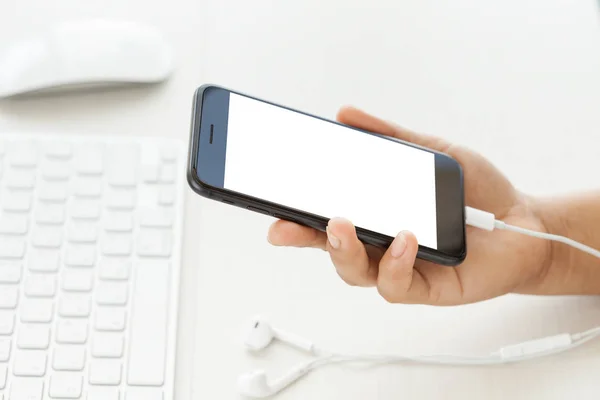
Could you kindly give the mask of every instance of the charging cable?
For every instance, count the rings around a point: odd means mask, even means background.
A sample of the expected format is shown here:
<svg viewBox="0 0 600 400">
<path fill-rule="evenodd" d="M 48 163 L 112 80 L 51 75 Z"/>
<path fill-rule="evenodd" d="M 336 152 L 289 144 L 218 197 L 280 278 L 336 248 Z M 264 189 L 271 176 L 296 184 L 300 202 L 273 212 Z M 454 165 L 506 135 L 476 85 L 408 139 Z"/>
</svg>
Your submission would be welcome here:
<svg viewBox="0 0 600 400">
<path fill-rule="evenodd" d="M 466 224 L 478 228 L 489 231 L 492 231 L 498 229 L 510 231 L 538 238 L 562 243 L 587 253 L 595 257 L 600 258 L 600 251 L 578 242 L 569 238 L 553 234 L 544 233 L 531 230 L 507 224 L 504 222 L 496 219 L 494 214 L 484 211 L 469 207 L 465 207 L 466 217 Z"/>
</svg>

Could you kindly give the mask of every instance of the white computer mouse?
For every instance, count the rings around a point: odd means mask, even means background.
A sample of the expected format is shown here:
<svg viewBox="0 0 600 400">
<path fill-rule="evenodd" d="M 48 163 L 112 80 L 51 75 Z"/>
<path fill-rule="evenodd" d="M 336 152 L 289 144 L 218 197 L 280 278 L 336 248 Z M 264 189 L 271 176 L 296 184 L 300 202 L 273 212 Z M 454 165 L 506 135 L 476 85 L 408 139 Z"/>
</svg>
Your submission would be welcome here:
<svg viewBox="0 0 600 400">
<path fill-rule="evenodd" d="M 173 59 L 171 49 L 161 34 L 154 28 L 136 22 L 103 20 L 92 20 L 63 23 L 44 33 L 11 44 L 5 49 L 0 49 L 0 97 L 8 97 L 36 92 L 77 89 L 91 87 L 160 82 L 168 78 L 173 69 Z"/>
</svg>

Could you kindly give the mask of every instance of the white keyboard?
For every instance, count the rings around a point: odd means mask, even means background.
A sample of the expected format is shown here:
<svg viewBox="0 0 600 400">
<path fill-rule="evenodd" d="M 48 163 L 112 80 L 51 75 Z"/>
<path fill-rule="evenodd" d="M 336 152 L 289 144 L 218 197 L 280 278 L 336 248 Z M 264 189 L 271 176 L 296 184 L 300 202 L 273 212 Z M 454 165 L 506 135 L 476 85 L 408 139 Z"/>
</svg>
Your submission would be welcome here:
<svg viewBox="0 0 600 400">
<path fill-rule="evenodd" d="M 149 138 L 135 139 L 8 135 L 0 135 L 0 400 L 76 399 L 95 400 L 172 400 L 173 393 L 185 167 L 185 146 L 181 143 Z"/>
</svg>

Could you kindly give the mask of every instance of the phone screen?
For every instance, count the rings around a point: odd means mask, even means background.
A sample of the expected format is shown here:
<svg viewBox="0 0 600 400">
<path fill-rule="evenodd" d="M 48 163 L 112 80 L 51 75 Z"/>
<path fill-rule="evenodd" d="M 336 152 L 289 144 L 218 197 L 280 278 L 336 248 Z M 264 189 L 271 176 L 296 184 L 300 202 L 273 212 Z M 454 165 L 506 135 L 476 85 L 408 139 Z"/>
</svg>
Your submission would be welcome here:
<svg viewBox="0 0 600 400">
<path fill-rule="evenodd" d="M 230 92 L 228 116 L 224 177 L 224 188 L 329 218 L 336 216 L 347 218 L 357 226 L 393 237 L 402 229 L 413 231 L 421 245 L 437 249 L 435 157 L 433 153 L 390 141 L 336 124 Z"/>
<path fill-rule="evenodd" d="M 299 221 L 322 230 L 330 218 L 339 217 L 349 219 L 357 228 L 360 238 L 368 243 L 385 246 L 402 230 L 409 230 L 416 235 L 423 258 L 455 266 L 466 254 L 462 173 L 458 163 L 448 156 L 379 135 L 360 130 L 285 107 L 221 88 L 207 85 L 197 92 L 195 114 L 192 124 L 195 159 L 191 159 L 191 185 L 198 193 L 241 206 Z"/>
</svg>

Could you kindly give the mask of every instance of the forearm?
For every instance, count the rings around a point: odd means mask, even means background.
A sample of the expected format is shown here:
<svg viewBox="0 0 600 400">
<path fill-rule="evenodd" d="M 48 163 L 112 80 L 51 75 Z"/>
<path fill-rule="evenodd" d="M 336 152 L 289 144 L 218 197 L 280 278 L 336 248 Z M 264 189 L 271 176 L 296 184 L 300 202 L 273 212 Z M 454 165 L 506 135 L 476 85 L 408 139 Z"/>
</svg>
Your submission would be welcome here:
<svg viewBox="0 0 600 400">
<path fill-rule="evenodd" d="M 600 249 L 600 192 L 586 194 L 556 199 L 544 199 L 539 202 L 539 215 L 548 233 L 556 234 L 567 237 L 587 245 L 596 249 Z M 544 270 L 543 284 L 546 294 L 600 294 L 600 259 L 561 243 L 552 242 L 551 246 L 550 257 Z"/>
</svg>

